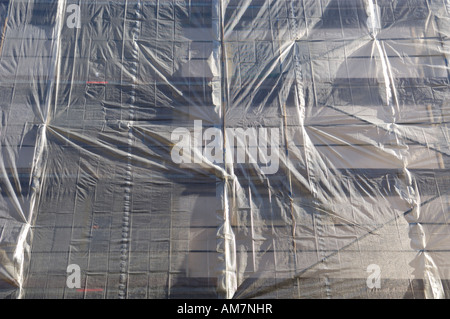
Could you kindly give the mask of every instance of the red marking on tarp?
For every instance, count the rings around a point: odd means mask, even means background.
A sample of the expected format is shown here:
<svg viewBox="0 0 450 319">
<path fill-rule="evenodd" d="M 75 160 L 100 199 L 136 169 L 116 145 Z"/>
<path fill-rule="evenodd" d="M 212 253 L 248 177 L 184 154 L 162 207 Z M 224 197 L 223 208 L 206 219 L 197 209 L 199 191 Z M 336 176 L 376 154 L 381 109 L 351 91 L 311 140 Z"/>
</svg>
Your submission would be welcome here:
<svg viewBox="0 0 450 319">
<path fill-rule="evenodd" d="M 100 292 L 104 290 L 101 288 L 85 288 L 87 289 L 82 288 L 81 289 L 77 289 L 77 292 Z"/>
<path fill-rule="evenodd" d="M 90 84 L 108 84 L 108 82 L 106 81 L 88 81 L 85 83 Z"/>
</svg>

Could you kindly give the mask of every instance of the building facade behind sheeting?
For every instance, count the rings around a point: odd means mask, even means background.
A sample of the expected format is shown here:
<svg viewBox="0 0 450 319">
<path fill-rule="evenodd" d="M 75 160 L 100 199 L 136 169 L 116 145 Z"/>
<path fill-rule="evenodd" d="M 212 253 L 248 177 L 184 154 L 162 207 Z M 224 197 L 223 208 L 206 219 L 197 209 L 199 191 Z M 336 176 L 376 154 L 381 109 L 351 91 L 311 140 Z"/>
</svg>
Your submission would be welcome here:
<svg viewBox="0 0 450 319">
<path fill-rule="evenodd" d="M 450 173 L 449 120 L 450 102 L 448 57 L 450 53 L 450 3 L 446 0 L 165 0 L 61 1 L 30 0 L 1 0 L 0 5 L 0 103 L 1 107 L 0 200 L 0 298 L 446 298 L 450 297 Z"/>
</svg>

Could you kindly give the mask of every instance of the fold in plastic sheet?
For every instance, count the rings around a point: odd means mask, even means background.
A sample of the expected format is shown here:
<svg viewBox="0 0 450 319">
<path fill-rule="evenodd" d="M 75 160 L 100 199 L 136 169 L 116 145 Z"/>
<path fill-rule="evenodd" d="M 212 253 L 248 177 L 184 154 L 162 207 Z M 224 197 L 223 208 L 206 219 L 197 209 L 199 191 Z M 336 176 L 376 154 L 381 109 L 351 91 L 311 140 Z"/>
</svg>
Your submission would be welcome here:
<svg viewBox="0 0 450 319">
<path fill-rule="evenodd" d="M 450 291 L 449 164 L 449 56 L 450 4 L 447 0 L 300 0 L 147 0 L 80 1 L 0 0 L 0 103 L 1 107 L 0 204 L 0 297 L 11 298 L 448 298 Z"/>
</svg>

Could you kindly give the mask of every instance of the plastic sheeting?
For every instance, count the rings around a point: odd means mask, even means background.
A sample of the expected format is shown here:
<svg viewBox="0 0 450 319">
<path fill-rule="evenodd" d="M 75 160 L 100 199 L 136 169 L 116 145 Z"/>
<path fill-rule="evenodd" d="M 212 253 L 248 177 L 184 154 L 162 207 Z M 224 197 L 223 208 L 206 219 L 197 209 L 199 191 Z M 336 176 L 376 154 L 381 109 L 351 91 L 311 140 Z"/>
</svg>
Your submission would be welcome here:
<svg viewBox="0 0 450 319">
<path fill-rule="evenodd" d="M 82 1 L 2 0 L 0 4 L 1 45 L 0 60 L 1 149 L 0 160 L 0 297 L 9 298 L 449 298 L 450 289 L 449 140 L 448 119 L 450 108 L 449 69 L 450 1 L 444 0 L 144 0 Z"/>
</svg>

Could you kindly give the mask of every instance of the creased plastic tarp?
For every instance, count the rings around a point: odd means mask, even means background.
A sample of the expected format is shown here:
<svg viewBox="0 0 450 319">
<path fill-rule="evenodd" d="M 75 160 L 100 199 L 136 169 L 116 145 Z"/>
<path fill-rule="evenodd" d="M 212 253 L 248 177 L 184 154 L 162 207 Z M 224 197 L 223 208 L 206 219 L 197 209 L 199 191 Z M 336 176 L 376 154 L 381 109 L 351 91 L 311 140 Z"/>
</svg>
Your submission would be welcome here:
<svg viewBox="0 0 450 319">
<path fill-rule="evenodd" d="M 444 0 L 291 0 L 143 0 L 87 1 L 1 0 L 0 7 L 1 46 L 0 61 L 1 148 L 0 163 L 0 297 L 9 298 L 444 298 L 450 297 L 449 133 L 447 123 L 450 107 L 449 74 L 450 1 Z M 73 264 L 79 266 L 80 285 L 71 286 Z"/>
</svg>

